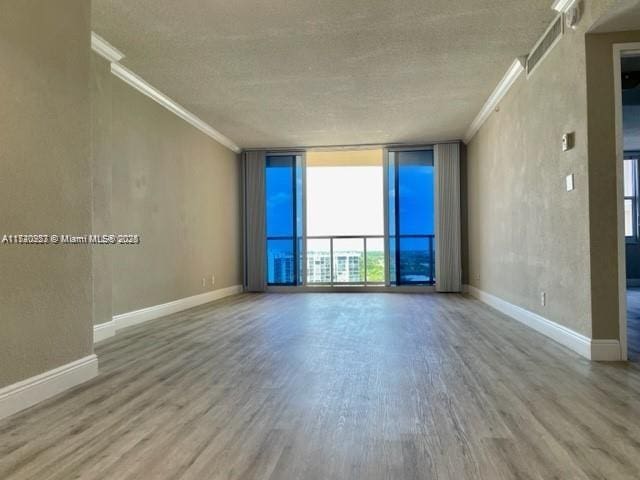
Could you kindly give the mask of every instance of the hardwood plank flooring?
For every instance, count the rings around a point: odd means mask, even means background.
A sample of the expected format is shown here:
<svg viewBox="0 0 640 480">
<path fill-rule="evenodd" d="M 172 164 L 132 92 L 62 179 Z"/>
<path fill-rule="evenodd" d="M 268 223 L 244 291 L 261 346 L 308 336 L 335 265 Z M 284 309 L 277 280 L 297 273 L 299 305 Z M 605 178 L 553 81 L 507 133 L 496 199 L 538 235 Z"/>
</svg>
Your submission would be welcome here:
<svg viewBox="0 0 640 480">
<path fill-rule="evenodd" d="M 91 479 L 239 479 L 394 479 L 640 479 L 640 367 L 636 364 L 593 364 L 477 301 L 461 295 L 314 293 L 240 295 L 129 329 L 97 346 L 101 373 L 96 379 L 0 423 L 0 479 Z"/>
</svg>

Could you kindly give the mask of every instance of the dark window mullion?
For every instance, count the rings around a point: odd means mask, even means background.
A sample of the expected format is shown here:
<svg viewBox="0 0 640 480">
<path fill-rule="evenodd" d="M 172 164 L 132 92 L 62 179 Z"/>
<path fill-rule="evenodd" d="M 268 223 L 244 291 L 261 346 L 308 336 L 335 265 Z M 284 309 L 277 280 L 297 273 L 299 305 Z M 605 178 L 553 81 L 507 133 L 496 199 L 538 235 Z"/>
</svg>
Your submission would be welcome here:
<svg viewBox="0 0 640 480">
<path fill-rule="evenodd" d="M 640 169 L 638 167 L 638 158 L 637 156 L 633 158 L 634 178 L 633 193 L 632 206 L 633 228 L 633 238 L 637 241 L 639 237 L 638 224 L 638 187 L 640 184 L 639 177 L 640 173 Z"/>
<path fill-rule="evenodd" d="M 396 277 L 395 284 L 399 286 L 402 282 L 402 277 L 400 257 L 400 207 L 399 184 L 399 156 L 396 152 L 394 155 L 394 195 L 395 212 L 394 216 L 395 228 L 395 269 Z"/>
<path fill-rule="evenodd" d="M 293 264 L 293 284 L 298 285 L 298 252 L 297 229 L 297 182 L 296 159 L 296 155 L 291 157 L 292 202 L 293 206 L 292 211 L 292 233 L 293 253 L 294 257 Z"/>
<path fill-rule="evenodd" d="M 434 272 L 433 271 L 434 262 L 433 241 L 433 236 L 429 235 L 429 271 L 430 275 L 429 280 L 430 283 L 434 283 L 433 276 Z"/>
</svg>

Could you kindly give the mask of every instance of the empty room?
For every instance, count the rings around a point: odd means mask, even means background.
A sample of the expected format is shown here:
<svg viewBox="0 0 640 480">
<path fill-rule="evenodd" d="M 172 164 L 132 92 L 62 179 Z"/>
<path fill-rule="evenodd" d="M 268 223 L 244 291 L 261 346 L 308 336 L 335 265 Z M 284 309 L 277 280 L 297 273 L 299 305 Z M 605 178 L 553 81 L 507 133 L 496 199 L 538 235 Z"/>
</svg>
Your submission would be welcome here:
<svg viewBox="0 0 640 480">
<path fill-rule="evenodd" d="M 391 480 L 640 479 L 640 93 L 640 0 L 266 0 L 0 0 L 0 479 Z"/>
</svg>

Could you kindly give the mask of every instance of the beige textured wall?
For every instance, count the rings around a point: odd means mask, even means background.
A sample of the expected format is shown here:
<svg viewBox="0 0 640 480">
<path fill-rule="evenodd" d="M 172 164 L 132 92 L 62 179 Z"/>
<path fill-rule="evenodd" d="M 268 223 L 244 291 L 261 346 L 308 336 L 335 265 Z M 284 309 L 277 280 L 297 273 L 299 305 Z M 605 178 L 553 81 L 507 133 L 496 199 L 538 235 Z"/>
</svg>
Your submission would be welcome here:
<svg viewBox="0 0 640 480">
<path fill-rule="evenodd" d="M 59 2 L 44 0 L 0 0 L 0 181 L 0 233 L 87 233 L 91 231 L 91 196 L 89 104 L 90 3 L 83 0 L 66 0 Z M 0 388 L 91 354 L 92 350 L 92 286 L 90 249 L 85 246 L 36 246 L 0 245 Z"/>
<path fill-rule="evenodd" d="M 591 337 L 591 307 L 589 245 L 588 166 L 586 78 L 584 42 L 584 22 L 576 32 L 569 31 L 528 79 L 524 74 L 517 81 L 468 146 L 468 184 L 470 280 L 471 285 Z M 575 132 L 575 147 L 565 154 L 561 149 L 561 138 L 564 132 Z M 565 190 L 565 176 L 574 173 L 576 189 L 570 193 Z M 546 306 L 541 305 L 541 291 L 547 292 Z"/>
<path fill-rule="evenodd" d="M 102 147 L 110 150 L 112 167 L 111 188 L 111 227 L 116 232 L 141 234 L 143 243 L 138 246 L 120 246 L 111 248 L 113 309 L 115 315 L 242 283 L 241 276 L 241 256 L 240 167 L 236 154 L 227 149 L 109 73 L 107 62 L 96 57 L 95 74 L 101 77 L 97 82 L 102 85 L 111 84 L 101 91 L 111 93 L 110 111 L 103 98 L 102 106 L 97 108 L 95 115 L 111 116 L 111 142 L 100 140 Z M 215 274 L 215 288 L 211 283 L 211 274 Z M 202 277 L 206 277 L 206 286 L 202 285 Z"/>
<path fill-rule="evenodd" d="M 586 33 L 613 1 L 584 1 L 584 15 L 576 31 L 569 30 L 529 79 L 521 77 L 468 146 L 470 284 L 593 338 L 618 338 L 617 244 L 614 121 L 612 43 L 638 40 L 637 32 L 593 35 Z M 575 148 L 568 152 L 561 152 L 561 136 L 567 132 L 575 132 Z M 565 175 L 575 174 L 575 191 L 565 192 Z M 543 290 L 547 295 L 547 306 L 541 306 L 540 295 Z"/>
<path fill-rule="evenodd" d="M 589 117 L 589 167 L 591 260 L 593 334 L 594 338 L 617 338 L 619 329 L 618 317 L 619 311 L 618 286 L 617 282 L 618 268 L 617 220 L 616 215 L 617 199 L 615 123 L 613 64 L 612 46 L 616 43 L 640 42 L 640 31 L 605 34 L 591 34 L 586 36 L 587 89 Z"/>
</svg>

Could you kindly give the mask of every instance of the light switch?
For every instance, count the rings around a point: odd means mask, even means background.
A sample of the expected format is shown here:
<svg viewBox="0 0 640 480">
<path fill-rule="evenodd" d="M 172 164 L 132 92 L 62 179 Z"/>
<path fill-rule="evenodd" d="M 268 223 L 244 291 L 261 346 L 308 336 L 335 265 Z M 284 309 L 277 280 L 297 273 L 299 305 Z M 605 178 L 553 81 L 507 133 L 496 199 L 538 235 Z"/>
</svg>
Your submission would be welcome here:
<svg viewBox="0 0 640 480">
<path fill-rule="evenodd" d="M 570 174 L 566 176 L 566 189 L 568 192 L 574 190 L 574 175 L 572 174 Z"/>
</svg>

